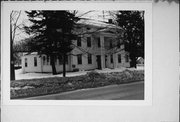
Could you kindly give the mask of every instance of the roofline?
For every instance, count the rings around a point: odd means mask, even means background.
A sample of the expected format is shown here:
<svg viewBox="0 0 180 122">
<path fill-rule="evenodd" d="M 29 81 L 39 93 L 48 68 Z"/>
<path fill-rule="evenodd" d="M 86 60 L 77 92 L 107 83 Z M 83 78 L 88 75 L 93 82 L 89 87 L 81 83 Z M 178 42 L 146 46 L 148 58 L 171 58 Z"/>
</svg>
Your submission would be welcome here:
<svg viewBox="0 0 180 122">
<path fill-rule="evenodd" d="M 117 25 L 114 24 L 113 23 L 105 22 L 105 21 L 99 21 L 97 20 L 95 21 L 93 19 L 88 19 L 84 21 L 89 21 L 90 23 L 77 22 L 77 25 L 87 25 L 87 26 L 94 26 L 94 27 L 103 27 L 103 23 L 104 25 L 106 24 L 108 28 L 109 27 L 109 28 L 117 28 L 117 29 L 123 29 L 123 28 Z M 95 23 L 95 22 L 98 22 L 101 23 L 100 26 L 97 25 L 98 23 Z M 94 24 L 92 24 L 91 20 L 94 21 Z M 95 25 L 96 24 L 96 25 Z"/>
</svg>

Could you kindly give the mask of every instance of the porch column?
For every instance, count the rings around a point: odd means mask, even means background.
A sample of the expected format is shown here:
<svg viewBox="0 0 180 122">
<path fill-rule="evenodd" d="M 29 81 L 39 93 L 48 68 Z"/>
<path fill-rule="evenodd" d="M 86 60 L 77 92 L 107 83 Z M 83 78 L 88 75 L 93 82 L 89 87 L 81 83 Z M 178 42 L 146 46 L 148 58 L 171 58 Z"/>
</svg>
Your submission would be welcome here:
<svg viewBox="0 0 180 122">
<path fill-rule="evenodd" d="M 103 70 L 105 67 L 105 49 L 104 40 L 104 36 L 102 35 L 100 36 L 101 48 L 101 64 Z"/>
<path fill-rule="evenodd" d="M 21 58 L 21 63 L 23 75 L 25 72 L 25 68 L 24 63 L 25 65 L 25 61 L 24 54 Z"/>
</svg>

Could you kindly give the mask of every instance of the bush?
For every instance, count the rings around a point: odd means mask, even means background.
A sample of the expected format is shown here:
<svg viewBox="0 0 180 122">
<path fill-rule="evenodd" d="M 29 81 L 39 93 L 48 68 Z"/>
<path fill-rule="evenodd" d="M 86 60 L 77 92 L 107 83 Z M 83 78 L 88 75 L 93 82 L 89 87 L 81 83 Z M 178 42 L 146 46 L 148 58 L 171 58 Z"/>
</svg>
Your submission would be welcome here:
<svg viewBox="0 0 180 122">
<path fill-rule="evenodd" d="M 90 71 L 92 72 L 87 72 L 87 76 L 92 79 L 99 77 L 100 77 L 100 74 L 99 73 L 95 71 Z"/>
<path fill-rule="evenodd" d="M 74 68 L 73 71 L 74 72 L 78 72 L 80 70 L 78 68 Z"/>
<path fill-rule="evenodd" d="M 90 71 L 92 72 L 87 72 L 87 77 L 91 78 L 89 79 L 101 78 L 105 78 L 105 75 L 103 73 L 99 73 L 95 71 Z"/>
</svg>

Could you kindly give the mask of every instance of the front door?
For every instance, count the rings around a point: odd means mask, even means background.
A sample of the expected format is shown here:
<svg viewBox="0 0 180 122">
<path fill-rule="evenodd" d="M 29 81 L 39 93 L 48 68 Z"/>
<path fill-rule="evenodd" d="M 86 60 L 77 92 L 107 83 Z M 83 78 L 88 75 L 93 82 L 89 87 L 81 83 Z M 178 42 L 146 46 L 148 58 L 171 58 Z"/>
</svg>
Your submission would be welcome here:
<svg viewBox="0 0 180 122">
<path fill-rule="evenodd" d="M 101 66 L 101 55 L 97 55 L 97 57 L 96 55 L 97 59 L 96 62 L 97 60 L 97 65 L 98 69 L 99 69 L 103 68 Z"/>
</svg>

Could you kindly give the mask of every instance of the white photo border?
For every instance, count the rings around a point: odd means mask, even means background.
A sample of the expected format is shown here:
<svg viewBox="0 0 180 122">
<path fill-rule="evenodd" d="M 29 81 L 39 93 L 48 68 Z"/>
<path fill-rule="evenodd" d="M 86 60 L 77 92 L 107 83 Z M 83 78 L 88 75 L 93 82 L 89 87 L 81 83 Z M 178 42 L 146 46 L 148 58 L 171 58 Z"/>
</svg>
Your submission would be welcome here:
<svg viewBox="0 0 180 122">
<path fill-rule="evenodd" d="M 2 2 L 1 21 L 1 41 L 2 39 L 1 48 L 1 61 L 1 70 L 2 76 L 1 74 L 2 82 L 2 105 L 112 105 L 124 105 L 122 106 L 131 105 L 135 105 L 142 106 L 146 105 L 151 106 L 152 104 L 152 84 L 153 80 L 152 67 L 152 12 L 152 3 L 150 2 L 134 2 L 129 3 L 129 2 L 125 3 L 117 2 L 102 2 L 104 3 L 96 2 L 91 2 L 93 3 L 85 2 L 54 2 L 33 2 L 16 2 L 18 3 L 12 2 Z M 145 90 L 145 95 L 144 100 L 14 100 L 10 99 L 10 44 L 10 12 L 13 10 L 144 10 L 145 12 L 144 17 L 145 15 L 145 84 L 144 88 Z"/>
</svg>

